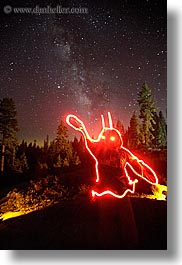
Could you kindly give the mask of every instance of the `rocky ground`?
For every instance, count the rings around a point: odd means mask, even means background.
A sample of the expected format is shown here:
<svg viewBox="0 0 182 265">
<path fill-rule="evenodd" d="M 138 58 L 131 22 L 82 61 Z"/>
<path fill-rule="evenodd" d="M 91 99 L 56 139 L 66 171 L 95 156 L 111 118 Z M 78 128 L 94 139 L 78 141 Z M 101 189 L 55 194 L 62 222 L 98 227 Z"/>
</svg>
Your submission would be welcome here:
<svg viewBox="0 0 182 265">
<path fill-rule="evenodd" d="M 105 198 L 101 200 L 91 201 L 89 197 L 81 194 L 69 200 L 62 200 L 45 208 L 14 218 L 3 221 L 0 221 L 0 249 L 167 249 L 167 205 L 166 201 L 160 201 L 143 198 L 125 198 L 121 200 L 110 198 Z"/>
</svg>

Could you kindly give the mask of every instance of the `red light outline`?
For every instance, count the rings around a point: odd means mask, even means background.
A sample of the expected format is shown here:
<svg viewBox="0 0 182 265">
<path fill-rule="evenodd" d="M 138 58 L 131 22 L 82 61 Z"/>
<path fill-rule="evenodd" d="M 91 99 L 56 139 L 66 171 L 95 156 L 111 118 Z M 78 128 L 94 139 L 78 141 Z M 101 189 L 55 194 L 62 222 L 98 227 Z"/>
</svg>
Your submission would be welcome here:
<svg viewBox="0 0 182 265">
<path fill-rule="evenodd" d="M 126 176 L 128 180 L 129 185 L 133 185 L 131 189 L 126 189 L 122 195 L 119 195 L 115 193 L 110 190 L 106 190 L 100 193 L 97 192 L 93 190 L 91 191 L 93 197 L 96 196 L 100 197 L 106 195 L 111 195 L 117 198 L 121 198 L 125 197 L 128 192 L 133 193 L 135 192 L 135 185 L 138 181 L 136 178 L 133 182 L 131 179 L 129 175 L 127 170 L 127 166 L 130 168 L 135 175 L 143 179 L 149 183 L 149 184 L 156 185 L 158 184 L 158 179 L 156 174 L 152 168 L 146 164 L 143 160 L 139 159 L 128 149 L 124 147 L 123 148 L 123 143 L 121 134 L 117 129 L 113 128 L 113 124 L 111 114 L 112 113 L 108 112 L 109 127 L 106 127 L 105 124 L 104 116 L 102 114 L 101 117 L 102 129 L 100 133 L 96 139 L 91 138 L 83 122 L 76 116 L 72 114 L 67 115 L 66 119 L 66 123 L 71 127 L 76 130 L 81 132 L 83 135 L 86 149 L 88 151 L 95 161 L 96 181 L 96 183 L 98 183 L 100 179 L 98 167 L 99 163 L 96 157 L 92 152 L 89 147 L 87 141 L 89 141 L 92 143 L 98 143 L 101 139 L 105 138 L 104 133 L 106 131 L 110 130 L 114 130 L 118 134 L 121 141 L 120 149 L 124 150 L 129 156 L 131 160 L 135 160 L 137 162 L 141 169 L 142 174 L 138 173 L 132 166 L 129 162 L 126 162 L 124 166 L 124 171 Z M 152 178 L 148 180 L 144 175 L 145 168 L 151 172 L 155 181 L 152 181 Z M 70 119 L 74 119 L 79 126 L 77 127 L 71 123 Z"/>
<path fill-rule="evenodd" d="M 116 198 L 119 198 L 120 199 L 125 197 L 128 192 L 133 193 L 135 192 L 135 183 L 139 182 L 137 181 L 139 180 L 136 180 L 132 182 L 133 186 L 133 188 L 131 189 L 126 189 L 122 195 L 119 195 L 115 193 L 110 190 L 106 190 L 103 192 L 99 193 L 93 190 L 91 191 L 92 195 L 92 197 L 98 196 L 99 197 L 106 195 L 111 195 Z"/>
</svg>

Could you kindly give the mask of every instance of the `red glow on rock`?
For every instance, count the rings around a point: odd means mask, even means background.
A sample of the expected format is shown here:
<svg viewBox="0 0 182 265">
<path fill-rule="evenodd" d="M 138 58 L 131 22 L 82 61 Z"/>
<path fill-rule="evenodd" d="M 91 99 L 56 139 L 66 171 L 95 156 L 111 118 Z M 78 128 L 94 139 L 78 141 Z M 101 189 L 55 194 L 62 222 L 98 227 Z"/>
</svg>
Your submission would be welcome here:
<svg viewBox="0 0 182 265">
<path fill-rule="evenodd" d="M 149 184 L 156 185 L 158 184 L 158 179 L 156 174 L 153 169 L 142 160 L 137 158 L 131 151 L 123 146 L 123 142 L 121 134 L 117 129 L 113 128 L 113 124 L 112 119 L 110 112 L 108 114 L 109 128 L 105 124 L 104 116 L 101 115 L 102 128 L 100 133 L 97 138 L 98 139 L 93 139 L 89 134 L 83 122 L 77 116 L 70 114 L 66 117 L 66 121 L 69 126 L 76 130 L 81 132 L 83 135 L 86 149 L 95 161 L 95 169 L 96 177 L 95 182 L 99 184 L 100 176 L 98 167 L 99 163 L 97 156 L 89 146 L 89 143 L 93 143 L 97 145 L 104 141 L 108 149 L 112 147 L 116 150 L 120 150 L 126 154 L 129 158 L 129 161 L 125 161 L 123 166 L 123 170 L 126 178 L 128 182 L 128 185 L 131 185 L 131 188 L 127 189 L 121 194 L 116 194 L 115 192 L 108 189 L 102 192 L 98 192 L 92 189 L 92 197 L 99 197 L 107 195 L 110 195 L 117 198 L 121 198 L 125 197 L 128 192 L 133 193 L 135 192 L 135 186 L 138 182 L 138 178 L 141 178 L 148 182 Z M 136 178 L 132 180 L 134 174 Z M 132 178 L 131 174 L 132 172 Z M 136 168 L 137 165 L 137 170 Z"/>
</svg>

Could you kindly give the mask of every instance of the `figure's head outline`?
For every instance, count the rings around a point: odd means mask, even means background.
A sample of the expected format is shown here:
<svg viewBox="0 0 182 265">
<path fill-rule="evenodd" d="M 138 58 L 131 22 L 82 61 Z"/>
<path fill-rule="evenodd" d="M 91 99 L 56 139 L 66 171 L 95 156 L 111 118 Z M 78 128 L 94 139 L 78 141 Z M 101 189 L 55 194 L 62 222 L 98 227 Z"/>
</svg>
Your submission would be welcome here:
<svg viewBox="0 0 182 265">
<path fill-rule="evenodd" d="M 81 120 L 75 115 L 71 114 L 67 115 L 66 120 L 67 124 L 74 129 L 81 132 L 87 142 L 87 140 L 93 143 L 95 143 L 99 142 L 103 140 L 106 140 L 106 136 L 108 132 L 114 132 L 115 135 L 112 135 L 111 133 L 110 138 L 111 142 L 115 142 L 113 141 L 117 140 L 116 137 L 117 136 L 119 141 L 118 142 L 118 147 L 119 147 L 123 146 L 123 142 L 121 134 L 117 129 L 113 127 L 113 123 L 112 119 L 111 114 L 112 113 L 108 112 L 108 116 L 109 126 L 106 126 L 105 123 L 104 115 L 102 113 L 101 117 L 101 121 L 102 127 L 101 131 L 96 139 L 93 139 L 89 134 L 82 120 Z M 120 141 L 120 145 L 119 143 Z"/>
</svg>

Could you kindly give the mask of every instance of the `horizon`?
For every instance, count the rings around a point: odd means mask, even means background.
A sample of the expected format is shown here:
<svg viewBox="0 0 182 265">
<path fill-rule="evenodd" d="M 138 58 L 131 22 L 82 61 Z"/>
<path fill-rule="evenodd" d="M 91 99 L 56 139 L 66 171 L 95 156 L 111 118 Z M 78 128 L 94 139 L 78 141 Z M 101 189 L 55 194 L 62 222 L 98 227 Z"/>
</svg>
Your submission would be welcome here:
<svg viewBox="0 0 182 265">
<path fill-rule="evenodd" d="M 85 0 L 81 2 L 81 7 L 87 7 L 89 13 L 71 14 L 32 14 L 2 13 L 0 27 L 1 41 L 0 45 L 2 49 L 0 71 L 0 98 L 11 97 L 15 102 L 17 110 L 19 126 L 21 130 L 18 134 L 19 139 L 43 141 L 47 134 L 53 139 L 60 119 L 69 113 L 78 114 L 93 131 L 91 133 L 97 134 L 99 124 L 100 114 L 110 110 L 114 118 L 120 119 L 127 129 L 132 112 L 137 109 L 137 93 L 145 81 L 152 90 L 157 107 L 166 115 L 167 97 L 167 26 L 166 3 L 162 1 L 147 1 L 143 0 L 138 3 L 132 0 L 128 1 L 118 1 L 114 6 L 107 0 L 104 7 L 96 2 L 91 3 Z M 32 1 L 26 6 L 34 8 L 40 1 Z M 77 6 L 77 1 L 68 1 L 67 6 Z M 12 7 L 16 6 L 13 2 Z"/>
</svg>

